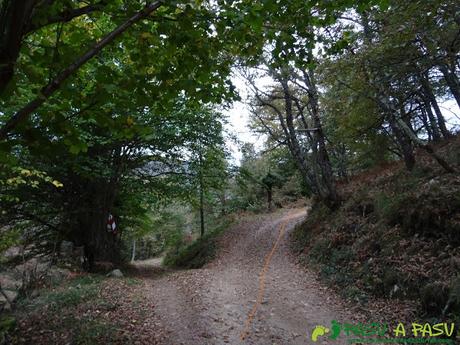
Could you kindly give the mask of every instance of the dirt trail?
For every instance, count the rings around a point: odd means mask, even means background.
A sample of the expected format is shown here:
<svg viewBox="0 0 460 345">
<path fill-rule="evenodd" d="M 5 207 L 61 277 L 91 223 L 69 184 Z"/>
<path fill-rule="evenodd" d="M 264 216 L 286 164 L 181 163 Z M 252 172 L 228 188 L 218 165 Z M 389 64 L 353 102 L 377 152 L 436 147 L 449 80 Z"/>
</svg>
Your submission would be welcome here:
<svg viewBox="0 0 460 345">
<path fill-rule="evenodd" d="M 156 306 L 156 312 L 161 318 L 160 322 L 167 333 L 162 342 L 169 345 L 240 344 L 286 345 L 311 344 L 311 332 L 316 325 L 330 325 L 331 320 L 351 320 L 333 293 L 318 282 L 313 275 L 296 266 L 289 254 L 287 235 L 292 229 L 305 215 L 304 210 L 292 209 L 279 213 L 254 217 L 242 220 L 228 231 L 221 240 L 218 257 L 203 269 L 171 272 L 158 278 L 147 281 L 146 298 Z M 326 337 L 318 339 L 317 345 L 326 343 Z M 339 340 L 334 340 L 334 344 L 344 344 Z"/>
</svg>

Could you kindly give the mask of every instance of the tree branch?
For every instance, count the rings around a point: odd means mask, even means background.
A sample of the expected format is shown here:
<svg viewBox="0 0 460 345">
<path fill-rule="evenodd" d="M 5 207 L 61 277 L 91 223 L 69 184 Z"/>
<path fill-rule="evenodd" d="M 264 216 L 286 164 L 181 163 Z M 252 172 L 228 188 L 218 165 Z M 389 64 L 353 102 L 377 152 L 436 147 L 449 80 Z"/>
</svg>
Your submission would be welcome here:
<svg viewBox="0 0 460 345">
<path fill-rule="evenodd" d="M 9 119 L 0 130 L 0 140 L 5 140 L 10 132 L 21 122 L 25 120 L 38 108 L 53 94 L 59 89 L 64 82 L 82 66 L 101 51 L 106 46 L 135 23 L 144 18 L 164 4 L 162 0 L 158 0 L 145 6 L 145 8 L 135 14 L 114 30 L 108 34 L 83 55 L 75 61 L 67 68 L 59 74 L 43 88 L 38 96 L 27 104 Z"/>
<path fill-rule="evenodd" d="M 77 17 L 97 11 L 102 10 L 107 3 L 107 1 L 101 1 L 95 4 L 85 6 L 80 8 L 72 9 L 67 9 L 55 16 L 48 18 L 47 22 L 43 24 L 31 22 L 23 34 L 28 34 L 41 28 L 52 24 L 68 22 Z"/>
</svg>

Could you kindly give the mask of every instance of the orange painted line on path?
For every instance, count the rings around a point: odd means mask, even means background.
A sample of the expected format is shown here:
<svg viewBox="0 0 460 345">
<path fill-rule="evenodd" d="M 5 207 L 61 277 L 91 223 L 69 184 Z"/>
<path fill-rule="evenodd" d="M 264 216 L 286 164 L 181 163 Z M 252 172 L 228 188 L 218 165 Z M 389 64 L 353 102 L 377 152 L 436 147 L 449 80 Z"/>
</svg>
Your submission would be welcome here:
<svg viewBox="0 0 460 345">
<path fill-rule="evenodd" d="M 266 279 L 266 274 L 269 268 L 271 260 L 279 245 L 286 230 L 287 223 L 293 218 L 297 217 L 299 213 L 288 215 L 281 225 L 279 231 L 278 237 L 271 250 L 265 259 L 263 267 L 259 275 L 259 286 L 257 299 L 249 313 L 245 323 L 244 328 L 240 335 L 241 342 L 245 340 L 249 333 L 249 329 L 252 322 L 259 306 L 262 302 L 265 289 Z"/>
</svg>

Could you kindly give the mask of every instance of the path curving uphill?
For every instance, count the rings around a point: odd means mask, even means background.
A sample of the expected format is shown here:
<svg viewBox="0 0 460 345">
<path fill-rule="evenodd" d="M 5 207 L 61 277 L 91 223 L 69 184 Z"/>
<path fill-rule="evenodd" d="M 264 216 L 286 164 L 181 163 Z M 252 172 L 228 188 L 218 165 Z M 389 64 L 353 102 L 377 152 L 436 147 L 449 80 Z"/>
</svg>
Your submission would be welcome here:
<svg viewBox="0 0 460 345">
<path fill-rule="evenodd" d="M 276 213 L 246 218 L 231 227 L 223 236 L 220 241 L 218 257 L 202 269 L 172 272 L 161 277 L 146 281 L 145 297 L 155 305 L 162 327 L 166 332 L 161 342 L 166 345 L 244 344 L 283 345 L 312 344 L 311 334 L 316 325 L 330 325 L 332 320 L 352 320 L 333 293 L 318 282 L 314 275 L 297 266 L 289 255 L 287 236 L 294 226 L 306 216 L 305 211 L 301 209 L 291 209 Z M 316 344 L 332 343 L 326 335 L 318 338 Z M 332 342 L 338 345 L 347 343 L 337 339 Z"/>
</svg>

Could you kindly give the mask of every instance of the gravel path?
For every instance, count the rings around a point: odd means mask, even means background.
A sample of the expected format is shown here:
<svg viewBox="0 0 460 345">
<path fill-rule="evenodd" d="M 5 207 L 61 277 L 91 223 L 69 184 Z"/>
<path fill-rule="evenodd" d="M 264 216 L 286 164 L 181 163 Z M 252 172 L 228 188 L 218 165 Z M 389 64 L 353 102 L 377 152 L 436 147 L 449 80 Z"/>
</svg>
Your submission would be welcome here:
<svg viewBox="0 0 460 345">
<path fill-rule="evenodd" d="M 221 239 L 218 257 L 203 269 L 171 272 L 160 277 L 146 281 L 147 290 L 144 297 L 154 304 L 165 334 L 160 341 L 166 345 L 245 344 L 282 345 L 311 344 L 311 332 L 316 325 L 330 325 L 331 320 L 352 320 L 334 293 L 319 283 L 314 275 L 297 266 L 289 254 L 287 235 L 297 223 L 305 217 L 305 211 L 300 209 L 290 209 L 278 213 L 245 218 L 230 228 Z M 327 337 L 317 339 L 317 344 L 327 344 Z M 332 342 L 337 345 L 344 344 L 339 339 Z"/>
</svg>

